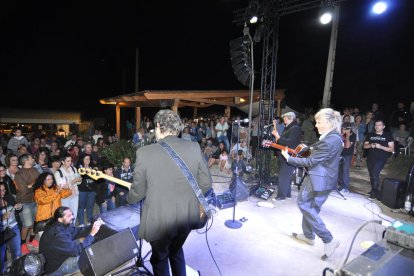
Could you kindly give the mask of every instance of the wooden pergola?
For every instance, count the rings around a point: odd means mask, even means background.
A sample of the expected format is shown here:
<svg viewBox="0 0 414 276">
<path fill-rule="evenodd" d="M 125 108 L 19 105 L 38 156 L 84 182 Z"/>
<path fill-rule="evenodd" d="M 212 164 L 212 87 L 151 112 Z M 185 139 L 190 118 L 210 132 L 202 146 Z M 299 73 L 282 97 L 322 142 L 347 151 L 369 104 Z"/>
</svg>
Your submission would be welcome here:
<svg viewBox="0 0 414 276">
<path fill-rule="evenodd" d="M 198 108 L 205 108 L 214 105 L 218 105 L 225 106 L 225 115 L 230 117 L 230 107 L 240 107 L 249 104 L 250 90 L 146 90 L 129 94 L 120 95 L 99 100 L 101 104 L 109 104 L 116 105 L 116 131 L 119 138 L 120 136 L 120 128 L 121 108 L 127 107 L 130 108 L 135 108 L 135 119 L 137 129 L 140 125 L 141 121 L 141 107 L 157 107 L 164 108 L 170 105 L 172 110 L 178 113 L 178 108 L 185 107 L 193 107 L 194 112 L 193 113 L 196 117 Z M 253 93 L 253 102 L 259 101 L 260 91 L 256 89 Z M 284 94 L 284 89 L 276 90 L 276 94 Z"/>
</svg>

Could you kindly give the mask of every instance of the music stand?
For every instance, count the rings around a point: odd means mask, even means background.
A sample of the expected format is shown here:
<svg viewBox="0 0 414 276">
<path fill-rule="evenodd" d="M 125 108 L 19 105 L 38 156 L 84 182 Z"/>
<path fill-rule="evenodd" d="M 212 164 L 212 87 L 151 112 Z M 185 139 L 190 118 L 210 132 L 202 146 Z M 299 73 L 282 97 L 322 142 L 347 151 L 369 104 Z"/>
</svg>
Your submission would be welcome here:
<svg viewBox="0 0 414 276">
<path fill-rule="evenodd" d="M 110 274 L 113 275 L 117 275 L 125 271 L 131 270 L 130 274 L 128 275 L 148 275 L 153 276 L 149 269 L 145 267 L 144 262 L 145 260 L 152 251 L 150 250 L 143 258 L 142 255 L 142 251 L 143 239 L 139 238 L 138 250 L 139 250 L 138 254 L 137 259 L 133 265 L 127 267 L 120 270 L 115 273 Z M 140 210 L 140 217 L 142 217 L 142 203 L 144 199 L 139 202 Z M 140 270 L 141 267 L 144 271 Z M 131 273 L 134 272 L 135 270 L 135 273 Z"/>
<path fill-rule="evenodd" d="M 236 220 L 235 219 L 235 214 L 236 202 L 237 188 L 239 181 L 237 181 L 239 177 L 238 172 L 238 165 L 237 160 L 233 160 L 233 162 L 236 162 L 236 166 L 235 170 L 236 172 L 236 176 L 234 189 L 234 193 L 233 201 L 234 199 L 233 212 L 233 216 L 231 220 L 226 220 L 225 222 L 225 226 L 232 229 L 237 229 L 242 227 L 242 223 L 240 221 Z M 239 145 L 240 141 L 239 140 L 240 124 L 240 120 L 235 121 L 237 122 L 232 122 L 238 124 L 237 138 L 236 151 L 236 156 L 238 153 Z"/>
</svg>

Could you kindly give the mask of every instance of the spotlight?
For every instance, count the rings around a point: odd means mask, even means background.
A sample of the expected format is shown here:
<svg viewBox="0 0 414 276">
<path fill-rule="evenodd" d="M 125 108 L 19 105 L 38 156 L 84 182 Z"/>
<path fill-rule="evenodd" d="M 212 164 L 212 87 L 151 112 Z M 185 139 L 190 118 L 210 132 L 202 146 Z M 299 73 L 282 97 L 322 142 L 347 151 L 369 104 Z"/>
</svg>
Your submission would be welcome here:
<svg viewBox="0 0 414 276">
<path fill-rule="evenodd" d="M 332 13 L 331 11 L 327 11 L 323 13 L 320 17 L 320 22 L 325 25 L 326 24 L 330 23 L 332 19 Z"/>
<path fill-rule="evenodd" d="M 251 1 L 245 12 L 245 19 L 251 23 L 249 24 L 254 24 L 258 22 L 259 12 L 259 2 L 257 1 Z"/>
<path fill-rule="evenodd" d="M 22 275 L 35 276 L 41 275 L 44 273 L 43 266 L 44 268 L 45 259 L 43 255 L 42 254 L 38 254 L 31 252 L 15 260 L 13 260 L 10 270 L 10 275 L 18 275 L 18 276 Z"/>
<path fill-rule="evenodd" d="M 375 14 L 381 14 L 386 11 L 388 6 L 387 7 L 387 3 L 383 1 L 378 1 L 380 2 L 377 2 L 373 5 L 372 10 Z"/>
</svg>

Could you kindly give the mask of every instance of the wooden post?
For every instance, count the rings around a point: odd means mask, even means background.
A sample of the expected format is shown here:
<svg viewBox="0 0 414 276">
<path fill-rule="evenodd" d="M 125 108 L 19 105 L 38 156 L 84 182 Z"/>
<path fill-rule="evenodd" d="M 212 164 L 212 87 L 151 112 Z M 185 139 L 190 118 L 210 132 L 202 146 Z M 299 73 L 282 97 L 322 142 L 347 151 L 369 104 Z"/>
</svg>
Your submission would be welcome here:
<svg viewBox="0 0 414 276">
<path fill-rule="evenodd" d="M 135 110 L 135 116 L 136 126 L 135 124 L 136 131 L 138 130 L 141 124 L 141 107 L 136 107 Z"/>
<path fill-rule="evenodd" d="M 281 113 L 281 102 L 285 97 L 285 91 L 283 90 L 276 90 L 275 97 L 275 98 L 277 101 L 277 115 L 279 118 L 282 114 Z"/>
<path fill-rule="evenodd" d="M 230 106 L 226 106 L 224 114 L 224 116 L 226 116 L 230 121 L 231 117 L 230 119 L 231 111 L 231 107 Z"/>
<path fill-rule="evenodd" d="M 121 138 L 121 127 L 120 122 L 121 116 L 120 112 L 121 114 L 121 108 L 119 104 L 117 102 L 116 107 L 116 133 L 119 139 Z"/>
<path fill-rule="evenodd" d="M 178 107 L 180 100 L 181 99 L 174 99 L 174 103 L 172 107 L 172 110 L 176 113 L 178 114 Z"/>
<path fill-rule="evenodd" d="M 197 117 L 198 109 L 199 108 L 195 107 L 193 109 L 193 118 L 196 118 Z"/>
</svg>

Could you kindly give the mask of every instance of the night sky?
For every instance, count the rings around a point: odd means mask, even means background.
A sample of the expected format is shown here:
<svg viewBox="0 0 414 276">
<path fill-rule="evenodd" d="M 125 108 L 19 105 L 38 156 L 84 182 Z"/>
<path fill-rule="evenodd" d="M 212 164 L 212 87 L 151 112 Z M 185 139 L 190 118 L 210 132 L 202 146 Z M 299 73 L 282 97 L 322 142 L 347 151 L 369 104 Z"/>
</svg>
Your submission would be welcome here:
<svg viewBox="0 0 414 276">
<path fill-rule="evenodd" d="M 139 48 L 139 89 L 249 89 L 238 82 L 231 67 L 229 49 L 229 40 L 242 36 L 242 28 L 232 23 L 234 10 L 246 7 L 249 1 L 224 0 L 194 1 L 173 1 L 96 1 L 93 5 L 87 1 L 8 1 L 0 4 L 0 73 L 1 107 L 38 108 L 84 110 L 99 115 L 111 108 L 97 104 L 100 98 L 135 92 L 135 48 Z M 349 0 L 341 3 L 341 9 L 332 97 L 332 105 L 340 110 L 345 106 L 357 106 L 366 111 L 373 101 L 378 101 L 384 110 L 392 110 L 399 99 L 409 103 L 414 100 L 414 84 L 412 80 L 414 13 L 414 0 L 389 0 L 393 3 L 385 15 L 372 17 L 369 13 L 369 0 Z M 300 112 L 307 106 L 315 106 L 322 98 L 331 26 L 321 26 L 318 21 L 318 8 L 283 16 L 280 21 L 277 75 L 277 87 L 287 89 L 286 103 Z M 262 42 L 254 45 L 256 56 L 255 65 L 257 73 L 256 88 L 260 85 L 261 54 Z"/>
</svg>

